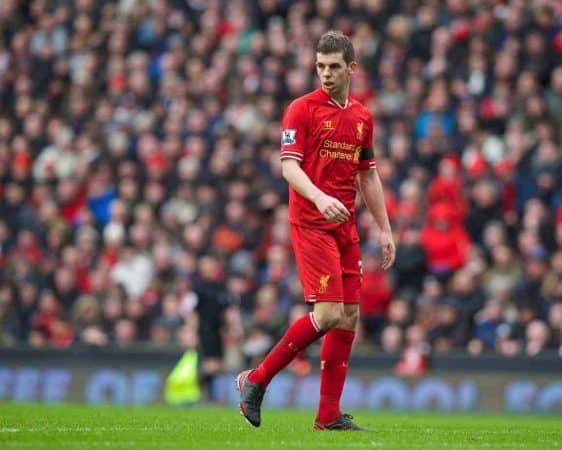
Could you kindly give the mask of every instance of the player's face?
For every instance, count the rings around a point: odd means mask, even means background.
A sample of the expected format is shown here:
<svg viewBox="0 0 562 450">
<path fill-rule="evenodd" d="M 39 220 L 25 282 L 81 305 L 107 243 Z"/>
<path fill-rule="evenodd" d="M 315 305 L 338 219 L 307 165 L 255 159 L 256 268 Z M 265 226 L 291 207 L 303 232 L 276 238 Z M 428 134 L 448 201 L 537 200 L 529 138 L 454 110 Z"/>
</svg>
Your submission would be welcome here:
<svg viewBox="0 0 562 450">
<path fill-rule="evenodd" d="M 347 91 L 349 84 L 350 77 L 355 67 L 355 62 L 351 62 L 348 66 L 345 61 L 341 52 L 324 54 L 325 53 L 316 53 L 316 68 L 323 90 L 331 96 L 335 98 L 342 95 L 347 96 Z"/>
</svg>

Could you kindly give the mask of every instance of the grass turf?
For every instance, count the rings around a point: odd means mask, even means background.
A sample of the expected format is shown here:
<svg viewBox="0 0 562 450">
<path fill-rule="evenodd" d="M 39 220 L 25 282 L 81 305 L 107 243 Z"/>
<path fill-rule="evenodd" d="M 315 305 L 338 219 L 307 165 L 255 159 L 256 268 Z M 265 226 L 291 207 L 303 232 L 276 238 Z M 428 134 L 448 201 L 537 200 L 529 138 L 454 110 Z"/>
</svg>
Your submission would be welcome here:
<svg viewBox="0 0 562 450">
<path fill-rule="evenodd" d="M 373 433 L 312 432 L 311 427 L 314 411 L 280 410 L 263 410 L 262 428 L 256 429 L 247 424 L 235 409 L 199 407 L 184 409 L 160 407 L 99 407 L 76 405 L 48 405 L 0 403 L 0 449 L 96 449 L 103 448 L 126 449 L 218 449 L 222 450 L 239 449 L 390 449 L 395 450 L 460 449 L 527 449 L 531 450 L 562 449 L 562 429 L 560 417 L 542 416 L 481 415 L 421 413 L 380 413 L 361 411 L 354 415 L 358 423 L 375 429 Z"/>
</svg>

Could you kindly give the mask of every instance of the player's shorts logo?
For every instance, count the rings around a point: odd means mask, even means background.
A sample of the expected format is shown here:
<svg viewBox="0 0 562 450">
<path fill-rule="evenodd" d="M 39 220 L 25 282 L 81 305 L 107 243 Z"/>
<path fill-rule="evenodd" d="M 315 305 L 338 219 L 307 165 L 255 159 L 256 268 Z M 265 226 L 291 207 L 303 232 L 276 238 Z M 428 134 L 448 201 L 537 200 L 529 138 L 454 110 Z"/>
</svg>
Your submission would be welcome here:
<svg viewBox="0 0 562 450">
<path fill-rule="evenodd" d="M 286 129 L 282 131 L 282 145 L 294 145 L 296 142 L 296 129 Z"/>
<path fill-rule="evenodd" d="M 328 274 L 320 276 L 320 284 L 319 293 L 325 293 L 327 289 L 330 276 L 331 275 Z"/>
</svg>

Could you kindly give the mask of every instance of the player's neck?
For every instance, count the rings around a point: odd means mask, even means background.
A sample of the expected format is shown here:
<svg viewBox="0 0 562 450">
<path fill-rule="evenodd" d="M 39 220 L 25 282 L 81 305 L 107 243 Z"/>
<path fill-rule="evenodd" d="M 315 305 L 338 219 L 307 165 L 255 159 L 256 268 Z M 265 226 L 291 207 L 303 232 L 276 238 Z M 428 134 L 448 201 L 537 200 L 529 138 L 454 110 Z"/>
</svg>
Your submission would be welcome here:
<svg viewBox="0 0 562 450">
<path fill-rule="evenodd" d="M 345 97 L 341 96 L 336 97 L 334 96 L 330 96 L 331 100 L 336 103 L 342 108 L 346 108 L 348 105 L 348 98 L 346 95 Z"/>
<path fill-rule="evenodd" d="M 337 92 L 329 93 L 327 94 L 329 95 L 331 100 L 335 102 L 342 108 L 346 108 L 348 104 L 349 98 L 348 100 L 349 94 L 349 87 L 345 87 L 341 92 Z"/>
</svg>

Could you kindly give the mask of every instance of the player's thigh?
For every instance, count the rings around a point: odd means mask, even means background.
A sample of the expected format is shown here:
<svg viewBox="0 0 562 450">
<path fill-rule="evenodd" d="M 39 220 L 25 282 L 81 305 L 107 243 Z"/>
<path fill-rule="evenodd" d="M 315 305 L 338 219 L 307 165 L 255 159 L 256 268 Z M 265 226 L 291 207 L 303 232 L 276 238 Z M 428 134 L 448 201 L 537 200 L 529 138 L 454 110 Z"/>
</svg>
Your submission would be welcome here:
<svg viewBox="0 0 562 450">
<path fill-rule="evenodd" d="M 331 232 L 315 229 L 303 228 L 291 224 L 291 239 L 298 271 L 303 287 L 306 302 L 343 302 L 342 270 L 340 259 L 340 251 L 336 240 Z"/>
<path fill-rule="evenodd" d="M 358 304 L 360 300 L 360 295 L 362 279 L 362 275 L 361 254 L 359 238 L 354 224 L 351 224 L 347 227 L 343 227 L 338 234 L 337 239 L 341 255 L 342 277 L 342 284 L 345 304 Z"/>
</svg>

